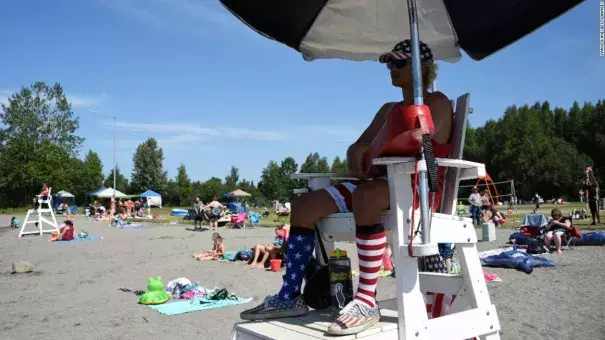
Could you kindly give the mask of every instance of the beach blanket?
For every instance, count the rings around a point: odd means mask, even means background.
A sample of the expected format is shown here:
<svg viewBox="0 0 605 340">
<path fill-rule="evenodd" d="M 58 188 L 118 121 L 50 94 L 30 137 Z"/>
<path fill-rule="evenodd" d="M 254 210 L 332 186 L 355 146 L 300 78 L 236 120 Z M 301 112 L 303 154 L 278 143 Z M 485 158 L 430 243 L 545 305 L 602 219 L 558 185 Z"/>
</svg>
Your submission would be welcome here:
<svg viewBox="0 0 605 340">
<path fill-rule="evenodd" d="M 135 230 L 144 229 L 145 227 L 141 225 L 137 224 L 128 224 L 126 225 L 118 226 L 118 228 L 126 230 Z"/>
<path fill-rule="evenodd" d="M 488 256 L 482 260 L 483 265 L 492 267 L 509 268 L 519 269 L 529 275 L 535 267 L 554 267 L 556 266 L 555 262 L 536 256 L 515 250 L 510 250 L 497 255 Z"/>
<path fill-rule="evenodd" d="M 486 251 L 480 252 L 478 253 L 481 260 L 487 257 L 491 256 L 498 255 L 504 252 L 514 250 L 514 248 L 512 247 L 508 247 L 506 248 L 502 248 L 494 249 Z M 517 249 L 520 251 L 525 251 L 522 249 Z"/>
<path fill-rule="evenodd" d="M 92 241 L 99 240 L 102 238 L 98 236 L 86 236 L 88 237 L 80 238 L 75 238 L 71 240 L 67 241 L 61 240 L 54 241 L 58 243 L 67 242 L 73 242 L 88 241 Z"/>
<path fill-rule="evenodd" d="M 252 298 L 239 298 L 236 300 L 213 300 L 203 299 L 185 300 L 157 305 L 149 305 L 150 308 L 154 309 L 160 313 L 166 315 L 176 315 L 185 313 L 205 310 L 230 306 L 251 302 Z"/>
</svg>

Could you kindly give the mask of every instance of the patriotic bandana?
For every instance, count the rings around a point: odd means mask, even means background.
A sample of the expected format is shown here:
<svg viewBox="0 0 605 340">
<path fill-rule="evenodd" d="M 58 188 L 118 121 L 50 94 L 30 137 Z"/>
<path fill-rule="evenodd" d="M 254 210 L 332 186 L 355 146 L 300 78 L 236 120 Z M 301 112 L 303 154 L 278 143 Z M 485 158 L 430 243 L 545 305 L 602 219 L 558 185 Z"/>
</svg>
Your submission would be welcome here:
<svg viewBox="0 0 605 340">
<path fill-rule="evenodd" d="M 411 58 L 411 43 L 410 39 L 406 39 L 396 44 L 392 51 L 381 55 L 379 59 L 380 63 L 385 63 L 391 60 L 400 60 L 407 59 Z M 431 63 L 434 61 L 432 52 L 429 46 L 424 43 L 420 41 L 419 43 L 420 49 L 420 54 L 421 62 L 423 63 L 427 62 Z"/>
</svg>

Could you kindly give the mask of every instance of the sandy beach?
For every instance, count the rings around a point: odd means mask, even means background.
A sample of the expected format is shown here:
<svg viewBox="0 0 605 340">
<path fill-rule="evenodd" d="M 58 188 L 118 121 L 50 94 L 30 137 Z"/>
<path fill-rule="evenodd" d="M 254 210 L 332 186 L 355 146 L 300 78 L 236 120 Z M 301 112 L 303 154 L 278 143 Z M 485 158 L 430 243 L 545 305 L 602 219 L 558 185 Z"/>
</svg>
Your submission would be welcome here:
<svg viewBox="0 0 605 340">
<path fill-rule="evenodd" d="M 103 240 L 71 243 L 48 243 L 48 235 L 18 238 L 18 231 L 8 229 L 10 216 L 0 216 L 0 292 L 0 326 L 2 339 L 194 339 L 227 339 L 242 310 L 253 307 L 266 295 L 275 293 L 280 285 L 280 274 L 252 268 L 240 263 L 198 262 L 189 257 L 191 252 L 211 248 L 211 233 L 186 230 L 192 226 L 148 224 L 143 230 L 123 230 L 109 227 L 105 222 L 89 221 L 78 215 L 75 221 L 77 231 L 84 230 L 91 235 L 102 236 Z M 484 268 L 487 272 L 497 274 L 503 281 L 489 283 L 488 288 L 500 318 L 503 339 L 605 339 L 605 289 L 604 280 L 605 252 L 603 247 L 576 247 L 562 256 L 546 255 L 557 262 L 556 268 L 538 268 L 530 275 L 512 269 Z M 254 297 L 254 301 L 240 305 L 172 316 L 165 316 L 146 306 L 138 305 L 138 296 L 118 290 L 123 286 L 134 290 L 146 288 L 148 277 L 162 276 L 165 284 L 170 280 L 182 277 L 198 282 L 206 288 L 224 288 L 243 297 Z M 272 228 L 249 230 L 232 230 L 221 228 L 227 251 L 249 248 L 255 244 L 269 242 L 274 236 Z M 512 229 L 498 229 L 496 242 L 478 243 L 479 251 L 498 248 L 506 243 Z M 389 277 L 379 281 L 379 299 L 392 298 L 395 291 L 394 279 Z M 36 272 L 27 274 L 9 274 L 14 260 L 31 262 Z M 337 246 L 354 253 L 354 244 L 342 243 Z M 357 260 L 353 254 L 353 267 L 357 267 Z"/>
</svg>

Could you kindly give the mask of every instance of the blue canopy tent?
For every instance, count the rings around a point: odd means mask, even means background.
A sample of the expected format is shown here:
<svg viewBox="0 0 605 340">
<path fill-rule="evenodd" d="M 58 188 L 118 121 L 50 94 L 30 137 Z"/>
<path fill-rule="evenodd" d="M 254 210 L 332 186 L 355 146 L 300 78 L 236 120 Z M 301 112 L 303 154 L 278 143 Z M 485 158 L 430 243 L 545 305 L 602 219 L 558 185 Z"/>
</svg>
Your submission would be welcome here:
<svg viewBox="0 0 605 340">
<path fill-rule="evenodd" d="M 162 206 L 162 199 L 161 195 L 151 190 L 147 190 L 139 195 L 140 197 L 149 198 L 150 204 L 153 206 L 157 206 L 161 208 Z"/>
</svg>

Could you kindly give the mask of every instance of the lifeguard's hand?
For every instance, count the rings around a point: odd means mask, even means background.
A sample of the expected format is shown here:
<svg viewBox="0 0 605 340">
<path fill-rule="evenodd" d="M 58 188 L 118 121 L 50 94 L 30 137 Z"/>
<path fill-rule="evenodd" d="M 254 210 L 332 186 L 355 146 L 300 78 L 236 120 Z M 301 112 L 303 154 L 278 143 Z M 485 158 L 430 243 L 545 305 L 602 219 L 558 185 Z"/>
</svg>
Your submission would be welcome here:
<svg viewBox="0 0 605 340">
<path fill-rule="evenodd" d="M 355 145 L 353 149 L 348 153 L 347 165 L 351 176 L 356 178 L 360 180 L 363 180 L 367 178 L 367 176 L 363 169 L 364 159 L 365 152 L 368 150 L 369 146 L 361 145 Z"/>
<path fill-rule="evenodd" d="M 347 160 L 348 162 L 349 171 L 351 176 L 360 180 L 365 180 L 367 176 L 363 169 L 363 154 L 359 156 L 356 155 L 353 159 L 349 160 Z"/>
</svg>

